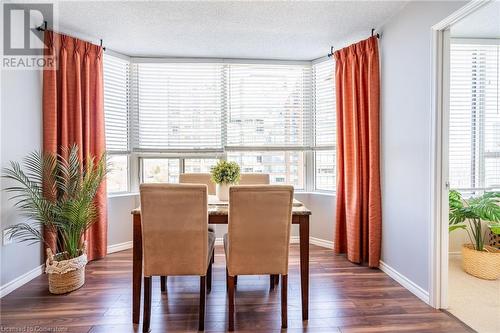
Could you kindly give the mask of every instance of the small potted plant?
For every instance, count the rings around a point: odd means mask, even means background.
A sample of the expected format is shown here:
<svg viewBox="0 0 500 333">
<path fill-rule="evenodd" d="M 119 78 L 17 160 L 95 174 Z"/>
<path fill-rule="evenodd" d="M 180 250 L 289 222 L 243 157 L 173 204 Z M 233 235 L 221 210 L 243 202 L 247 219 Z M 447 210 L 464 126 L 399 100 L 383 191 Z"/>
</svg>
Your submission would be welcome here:
<svg viewBox="0 0 500 333">
<path fill-rule="evenodd" d="M 49 291 L 54 294 L 62 294 L 78 289 L 85 283 L 85 266 L 87 262 L 86 247 L 84 240 L 84 234 L 95 221 L 96 215 L 95 196 L 106 174 L 106 160 L 104 154 L 97 159 L 91 157 L 87 157 L 84 164 L 79 157 L 78 149 L 75 145 L 68 149 L 64 148 L 64 155 L 48 154 L 34 152 L 26 157 L 22 166 L 16 162 L 11 162 L 10 167 L 5 169 L 3 177 L 16 182 L 14 186 L 5 188 L 6 191 L 14 194 L 11 199 L 15 201 L 15 206 L 27 217 L 27 221 L 9 227 L 8 232 L 10 237 L 19 241 L 33 243 L 42 242 L 47 250 L 46 272 L 49 277 Z M 56 252 L 54 255 L 44 236 L 43 228 L 54 232 L 57 241 Z"/>
<path fill-rule="evenodd" d="M 500 277 L 500 250 L 485 244 L 488 230 L 495 234 L 500 234 L 500 192 L 486 192 L 481 196 L 472 198 L 465 200 L 458 191 L 452 190 L 449 194 L 449 231 L 460 229 L 465 229 L 471 242 L 470 244 L 464 244 L 462 248 L 462 264 L 465 271 L 472 275 L 483 279 L 494 280 Z"/>
<path fill-rule="evenodd" d="M 220 201 L 229 201 L 229 186 L 238 183 L 240 178 L 240 169 L 239 165 L 235 162 L 231 162 L 220 160 L 211 170 L 211 177 L 212 181 L 216 184 L 216 195 Z"/>
</svg>

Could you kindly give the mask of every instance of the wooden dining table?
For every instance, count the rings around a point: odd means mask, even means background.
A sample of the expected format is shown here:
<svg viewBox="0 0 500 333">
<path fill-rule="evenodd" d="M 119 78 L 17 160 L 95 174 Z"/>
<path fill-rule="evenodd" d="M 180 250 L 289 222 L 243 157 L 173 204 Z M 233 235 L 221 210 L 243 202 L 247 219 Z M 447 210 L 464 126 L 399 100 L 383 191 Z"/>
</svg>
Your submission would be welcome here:
<svg viewBox="0 0 500 333">
<path fill-rule="evenodd" d="M 305 207 L 302 203 L 294 199 L 292 210 L 292 224 L 298 224 L 299 228 L 301 292 L 302 314 L 302 320 L 308 320 L 309 286 L 309 218 L 311 211 Z M 132 317 L 133 323 L 138 324 L 140 320 L 140 312 L 141 302 L 143 267 L 142 230 L 140 206 L 130 212 L 133 216 L 133 258 Z M 221 202 L 215 196 L 209 195 L 208 204 L 208 224 L 228 224 L 228 202 Z"/>
</svg>

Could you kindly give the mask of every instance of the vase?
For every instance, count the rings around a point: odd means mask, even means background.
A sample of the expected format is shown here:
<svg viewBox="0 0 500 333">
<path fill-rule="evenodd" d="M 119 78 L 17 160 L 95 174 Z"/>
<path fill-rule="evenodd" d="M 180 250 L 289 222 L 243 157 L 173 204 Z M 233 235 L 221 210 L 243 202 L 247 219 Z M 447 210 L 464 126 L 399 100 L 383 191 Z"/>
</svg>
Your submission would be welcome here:
<svg viewBox="0 0 500 333">
<path fill-rule="evenodd" d="M 469 274 L 482 279 L 493 280 L 500 278 L 500 250 L 486 245 L 484 251 L 479 251 L 475 250 L 472 244 L 465 244 L 462 248 L 462 261 L 463 269 Z"/>
<path fill-rule="evenodd" d="M 83 286 L 85 279 L 85 267 L 87 263 L 87 258 L 85 249 L 83 250 L 81 255 L 75 258 L 64 260 L 60 260 L 64 257 L 62 253 L 53 254 L 50 248 L 46 250 L 47 254 L 47 258 L 45 271 L 48 275 L 49 289 L 50 293 L 55 294 L 64 294 L 78 289 Z"/>
<path fill-rule="evenodd" d="M 216 184 L 216 194 L 217 198 L 221 201 L 228 201 L 229 199 L 229 184 Z"/>
</svg>

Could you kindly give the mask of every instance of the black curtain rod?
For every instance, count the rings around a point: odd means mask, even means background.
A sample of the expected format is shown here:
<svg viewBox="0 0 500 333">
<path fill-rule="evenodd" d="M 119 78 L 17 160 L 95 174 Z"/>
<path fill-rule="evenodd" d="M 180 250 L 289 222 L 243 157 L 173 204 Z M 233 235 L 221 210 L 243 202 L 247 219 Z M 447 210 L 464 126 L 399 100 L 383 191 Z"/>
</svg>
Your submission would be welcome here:
<svg viewBox="0 0 500 333">
<path fill-rule="evenodd" d="M 372 37 L 375 36 L 379 39 L 380 39 L 380 35 L 379 33 L 373 34 L 375 33 L 375 29 L 373 27 L 371 30 L 371 35 Z M 330 58 L 333 56 L 334 52 L 334 47 L 332 46 L 331 45 L 331 49 L 327 56 Z"/>
<path fill-rule="evenodd" d="M 43 25 L 40 26 L 35 29 L 38 31 L 46 31 L 47 29 L 47 21 L 44 21 Z M 102 47 L 103 51 L 106 51 L 106 49 L 107 48 L 103 47 L 103 41 L 104 40 L 100 39 L 100 47 Z"/>
</svg>

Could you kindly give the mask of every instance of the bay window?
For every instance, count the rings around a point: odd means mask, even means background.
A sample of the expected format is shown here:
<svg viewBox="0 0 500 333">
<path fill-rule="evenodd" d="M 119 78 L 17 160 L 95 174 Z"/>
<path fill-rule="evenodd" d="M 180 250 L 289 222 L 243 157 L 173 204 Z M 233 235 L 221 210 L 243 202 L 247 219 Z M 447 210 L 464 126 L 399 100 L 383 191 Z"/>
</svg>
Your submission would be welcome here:
<svg viewBox="0 0 500 333">
<path fill-rule="evenodd" d="M 113 56 L 105 55 L 105 89 L 108 154 L 115 155 L 119 153 L 132 159 L 127 161 L 135 171 L 125 166 L 114 168 L 108 179 L 115 179 L 111 183 L 123 185 L 108 188 L 110 193 L 125 188 L 122 173 L 139 176 L 137 180 L 131 177 L 133 189 L 141 182 L 178 182 L 179 174 L 185 172 L 209 172 L 219 159 L 235 161 L 240 165 L 242 172 L 269 173 L 272 184 L 292 184 L 298 190 L 322 190 L 333 191 L 335 187 L 335 118 L 333 72 L 333 61 L 319 62 L 260 61 L 188 60 L 156 60 L 132 58 L 121 78 L 126 89 L 112 90 L 117 75 L 106 75 L 106 64 L 115 61 Z M 115 133 L 117 118 L 126 132 Z M 120 97 L 120 110 L 116 109 L 115 95 Z M 124 159 L 114 158 L 111 164 L 123 163 Z M 115 150 L 116 141 L 123 145 Z"/>
</svg>

